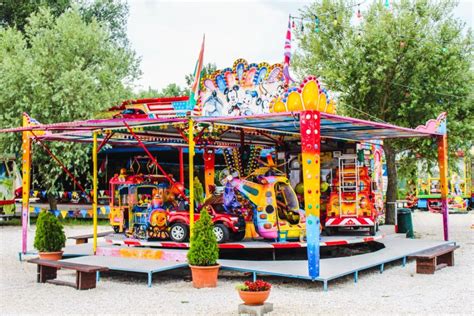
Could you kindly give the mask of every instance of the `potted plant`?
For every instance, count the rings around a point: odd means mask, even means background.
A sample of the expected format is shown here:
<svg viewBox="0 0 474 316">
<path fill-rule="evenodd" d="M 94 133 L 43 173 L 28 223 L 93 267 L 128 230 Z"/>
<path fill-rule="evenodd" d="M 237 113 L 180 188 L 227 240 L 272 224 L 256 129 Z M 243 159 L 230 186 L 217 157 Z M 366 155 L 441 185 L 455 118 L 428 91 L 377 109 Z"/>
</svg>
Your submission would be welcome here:
<svg viewBox="0 0 474 316">
<path fill-rule="evenodd" d="M 66 239 L 62 224 L 58 220 L 51 212 L 44 211 L 39 214 L 36 224 L 36 232 L 34 242 L 34 246 L 39 252 L 40 259 L 59 260 L 62 258 L 62 249 L 65 245 Z"/>
<path fill-rule="evenodd" d="M 200 216 L 199 220 L 195 222 L 192 232 L 190 243 L 190 248 L 187 254 L 188 263 L 191 269 L 192 275 L 193 286 L 197 288 L 212 287 L 216 287 L 217 283 L 217 278 L 220 265 L 217 262 L 219 254 L 218 244 L 213 229 L 213 225 L 210 214 L 205 210 L 201 210 Z"/>
<path fill-rule="evenodd" d="M 240 298 L 243 300 L 246 305 L 263 305 L 268 298 L 270 293 L 271 284 L 262 280 L 256 280 L 255 282 L 247 281 L 242 284 L 240 284 L 235 288 L 238 290 Z"/>
</svg>

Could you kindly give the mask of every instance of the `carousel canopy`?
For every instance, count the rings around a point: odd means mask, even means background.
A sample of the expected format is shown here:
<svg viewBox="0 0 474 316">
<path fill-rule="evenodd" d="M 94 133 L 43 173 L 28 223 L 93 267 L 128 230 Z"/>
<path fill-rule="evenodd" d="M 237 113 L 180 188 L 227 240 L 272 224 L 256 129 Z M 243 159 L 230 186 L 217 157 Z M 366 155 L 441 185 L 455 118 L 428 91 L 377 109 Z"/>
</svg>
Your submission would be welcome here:
<svg viewBox="0 0 474 316">
<path fill-rule="evenodd" d="M 31 131 L 33 136 L 41 140 L 79 142 L 92 142 L 92 131 L 100 131 L 99 141 L 108 138 L 108 144 L 115 146 L 138 146 L 137 142 L 130 130 L 147 146 L 187 146 L 187 130 L 188 118 L 184 118 L 107 119 L 66 122 L 51 124 L 35 124 L 25 127 L 2 129 L 0 133 Z M 276 113 L 235 117 L 194 117 L 196 133 L 195 140 L 198 145 L 205 145 L 217 147 L 239 146 L 243 135 L 246 144 L 250 144 L 266 146 L 274 146 L 276 142 L 298 140 L 300 136 L 299 112 L 294 113 Z M 439 132 L 421 128 L 413 129 L 401 127 L 390 124 L 368 121 L 321 112 L 321 138 L 336 139 L 355 141 L 365 141 L 412 137 L 430 137 L 443 135 Z"/>
</svg>

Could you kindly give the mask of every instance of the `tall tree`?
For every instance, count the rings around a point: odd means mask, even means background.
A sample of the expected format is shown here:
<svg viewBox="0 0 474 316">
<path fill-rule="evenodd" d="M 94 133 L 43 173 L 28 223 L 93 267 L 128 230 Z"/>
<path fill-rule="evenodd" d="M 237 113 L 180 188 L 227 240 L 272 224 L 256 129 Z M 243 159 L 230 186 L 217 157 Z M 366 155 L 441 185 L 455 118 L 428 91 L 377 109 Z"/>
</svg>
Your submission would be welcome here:
<svg viewBox="0 0 474 316">
<path fill-rule="evenodd" d="M 47 9 L 41 9 L 38 13 L 32 15 L 23 33 L 13 28 L 4 28 L 0 29 L 0 104 L 0 120 L 2 128 L 21 125 L 21 112 L 26 112 L 43 123 L 51 123 L 92 118 L 96 112 L 124 98 L 128 91 L 125 86 L 139 75 L 138 62 L 133 51 L 119 46 L 111 38 L 108 31 L 93 19 L 90 23 L 86 23 L 77 9 L 68 10 L 57 18 Z M 69 167 L 74 166 L 75 173 L 85 176 L 89 174 L 90 146 L 67 143 L 52 142 L 48 144 L 54 153 Z M 63 182 L 61 177 L 62 171 L 53 161 L 38 148 L 33 159 L 40 176 L 36 180 L 50 191 L 61 189 Z M 0 152 L 18 153 L 20 145 L 18 135 L 0 134 Z"/>
<path fill-rule="evenodd" d="M 119 45 L 124 47 L 128 46 L 128 41 L 126 31 L 127 22 L 129 9 L 127 3 L 123 0 L 4 0 L 0 5 L 0 26 L 16 28 L 24 33 L 30 15 L 37 12 L 41 8 L 48 8 L 53 16 L 57 17 L 72 7 L 78 8 L 84 20 L 89 23 L 95 20 L 101 24 L 104 30 L 108 31 L 112 39 Z"/>
<path fill-rule="evenodd" d="M 301 12 L 308 21 L 304 31 L 298 34 L 300 51 L 296 54 L 293 64 L 300 74 L 318 74 L 327 86 L 338 94 L 340 109 L 345 114 L 366 119 L 379 120 L 413 128 L 437 116 L 440 112 L 447 111 L 450 154 L 459 148 L 468 149 L 474 136 L 474 125 L 472 120 L 474 109 L 473 82 L 473 38 L 471 30 L 466 30 L 464 24 L 454 18 L 452 12 L 456 4 L 451 1 L 406 0 L 390 2 L 390 9 L 380 1 L 374 1 L 362 15 L 364 19 L 357 21 L 354 11 L 358 8 L 351 7 L 346 0 L 321 0 L 311 5 Z M 403 159 L 413 162 L 416 155 L 422 155 L 433 162 L 437 158 L 435 141 L 427 139 L 410 139 L 406 140 L 388 140 L 384 142 L 388 174 L 387 202 L 394 202 L 397 197 L 397 170 L 395 162 L 397 154 L 404 152 Z M 387 223 L 394 223 L 394 209 L 387 206 Z M 413 163 L 402 163 L 400 171 L 407 171 Z"/>
<path fill-rule="evenodd" d="M 27 24 L 27 20 L 29 16 L 37 11 L 39 7 L 48 7 L 50 10 L 52 15 L 57 16 L 61 15 L 71 4 L 71 0 L 3 0 L 0 4 L 0 26 L 6 27 L 8 26 L 16 28 L 23 32 Z"/>
</svg>

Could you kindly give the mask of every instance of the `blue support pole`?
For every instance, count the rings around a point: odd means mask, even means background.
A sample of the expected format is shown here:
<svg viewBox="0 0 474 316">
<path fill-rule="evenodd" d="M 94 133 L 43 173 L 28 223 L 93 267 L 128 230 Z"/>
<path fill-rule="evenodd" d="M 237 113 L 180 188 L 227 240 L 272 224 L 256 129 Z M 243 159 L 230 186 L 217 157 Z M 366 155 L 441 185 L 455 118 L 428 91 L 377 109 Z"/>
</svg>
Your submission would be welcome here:
<svg viewBox="0 0 474 316">
<path fill-rule="evenodd" d="M 328 282 L 326 279 L 323 284 L 323 288 L 324 292 L 327 292 L 328 290 Z"/>
<path fill-rule="evenodd" d="M 384 269 L 384 264 L 383 262 L 380 266 L 380 273 L 383 273 Z"/>
<path fill-rule="evenodd" d="M 357 283 L 358 281 L 358 271 L 355 271 L 354 274 L 354 283 Z"/>
<path fill-rule="evenodd" d="M 405 267 L 406 265 L 407 257 L 403 257 L 402 262 L 402 266 Z"/>
<path fill-rule="evenodd" d="M 148 272 L 148 287 L 151 287 L 152 285 L 152 272 Z"/>
<path fill-rule="evenodd" d="M 257 276 L 256 272 L 252 272 L 253 278 L 253 282 L 255 282 L 257 278 Z"/>
<path fill-rule="evenodd" d="M 96 273 L 96 281 L 99 282 L 100 280 L 100 273 L 98 270 Z"/>
</svg>

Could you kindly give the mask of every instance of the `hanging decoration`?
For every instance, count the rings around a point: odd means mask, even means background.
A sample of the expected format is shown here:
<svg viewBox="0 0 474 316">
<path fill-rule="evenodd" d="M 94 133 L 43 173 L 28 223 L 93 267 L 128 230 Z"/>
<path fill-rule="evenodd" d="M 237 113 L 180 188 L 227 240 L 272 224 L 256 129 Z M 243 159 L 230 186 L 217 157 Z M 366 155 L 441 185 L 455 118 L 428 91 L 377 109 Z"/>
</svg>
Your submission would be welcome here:
<svg viewBox="0 0 474 316">
<path fill-rule="evenodd" d="M 304 22 L 309 22 L 314 23 L 314 29 L 313 27 L 314 32 L 319 33 L 321 29 L 321 17 L 329 16 L 335 16 L 331 23 L 336 27 L 339 23 L 337 16 L 338 11 L 333 11 L 323 14 L 312 14 L 312 17 L 304 16 L 290 16 L 289 28 L 294 28 L 292 29 L 296 30 L 296 22 L 294 21 L 299 21 L 300 23 L 299 27 L 301 32 L 303 33 L 305 29 Z M 362 18 L 362 14 L 360 9 L 360 5 L 366 2 L 368 0 L 364 0 L 348 6 L 346 7 L 349 8 L 357 7 L 356 18 L 360 20 Z M 386 8 L 389 8 L 389 0 L 385 0 L 384 4 Z"/>
</svg>

